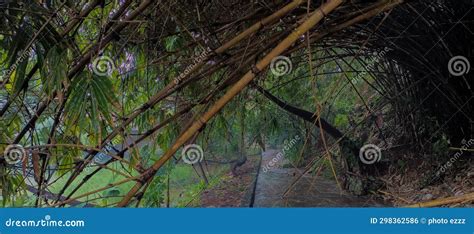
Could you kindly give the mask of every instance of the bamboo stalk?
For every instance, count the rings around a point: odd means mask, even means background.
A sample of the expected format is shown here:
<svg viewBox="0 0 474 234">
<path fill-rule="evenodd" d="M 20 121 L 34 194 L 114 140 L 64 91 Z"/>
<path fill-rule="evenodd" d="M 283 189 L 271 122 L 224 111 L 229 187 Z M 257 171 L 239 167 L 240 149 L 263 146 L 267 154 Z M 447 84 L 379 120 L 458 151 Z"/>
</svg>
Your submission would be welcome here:
<svg viewBox="0 0 474 234">
<path fill-rule="evenodd" d="M 146 132 L 143 136 L 133 142 L 117 154 L 118 155 L 122 155 L 129 149 L 134 147 L 132 146 L 137 144 L 148 136 L 152 134 L 168 124 L 169 123 L 176 119 L 185 113 L 186 113 L 188 108 L 190 109 L 194 106 L 190 106 L 168 118 L 164 120 L 160 123 L 156 125 L 151 129 Z M 66 199 L 67 199 L 71 198 L 74 194 L 76 192 L 91 178 L 103 168 L 100 167 L 95 170 L 91 173 L 85 177 L 83 179 L 66 197 Z M 102 165 L 108 165 L 108 164 L 113 162 L 113 158 L 105 163 Z M 65 204 L 67 203 L 62 203 Z"/>
<path fill-rule="evenodd" d="M 128 24 L 128 22 L 121 22 L 108 34 L 101 40 L 89 49 L 87 53 L 84 54 L 68 73 L 67 77 L 72 80 L 90 61 L 93 55 L 99 50 L 107 45 L 114 37 L 118 33 L 125 28 Z M 28 122 L 14 139 L 13 144 L 19 143 L 24 136 L 30 129 L 34 127 L 36 122 L 43 113 L 51 103 L 56 96 L 57 92 L 50 97 L 47 98 L 39 104 L 37 110 Z M 142 13 L 149 5 L 156 0 L 147 0 L 140 3 L 139 7 L 131 12 L 124 20 L 128 21 L 133 19 Z M 71 90 L 67 89 L 63 92 L 67 94 Z"/>
<path fill-rule="evenodd" d="M 230 48 L 244 39 L 259 30 L 266 25 L 267 25 L 279 19 L 298 6 L 304 2 L 304 0 L 294 0 L 294 1 L 284 7 L 278 11 L 251 26 L 251 27 L 241 33 L 214 51 L 217 53 L 221 53 Z"/>
<path fill-rule="evenodd" d="M 124 148 L 121 152 L 117 153 L 117 155 L 121 155 L 138 143 L 144 139 L 149 135 L 155 132 L 170 122 L 170 119 L 167 119 L 146 132 L 143 136 L 138 139 L 133 143 Z M 101 168 L 99 168 L 93 172 L 83 179 L 73 190 L 67 197 L 68 199 L 84 184 L 96 174 Z M 221 90 L 226 88 L 222 86 L 213 91 L 205 98 L 197 103 L 208 103 L 211 99 L 216 94 L 217 90 Z M 248 66 L 255 60 L 256 54 L 264 51 L 259 49 L 260 52 L 255 52 L 255 54 L 249 57 L 241 66 Z M 182 114 L 183 114 L 193 107 L 191 106 L 174 115 L 172 118 L 173 119 Z M 277 42 L 278 37 L 271 40 L 268 44 L 269 45 L 273 44 Z M 208 74 L 211 74 L 213 69 L 205 72 Z M 239 58 L 241 57 L 233 59 L 239 61 L 243 58 Z M 107 164 L 113 161 L 109 161 L 104 165 L 108 165 Z M 230 75 L 230 77 L 234 77 L 234 75 Z M 238 70 L 234 71 L 238 73 Z M 189 80 L 185 81 L 189 83 Z M 192 122 L 188 125 L 190 126 Z"/>
<path fill-rule="evenodd" d="M 252 81 L 257 76 L 251 69 L 236 83 L 204 114 L 189 128 L 181 135 L 164 155 L 158 160 L 144 173 L 141 181 L 137 181 L 133 188 L 129 192 L 116 206 L 121 207 L 126 206 L 129 202 L 141 188 L 144 184 L 144 183 L 149 181 L 162 166 L 166 162 L 172 157 L 177 150 L 197 132 L 234 97 Z M 255 70 L 261 71 L 268 66 L 273 58 L 279 55 L 289 48 L 299 37 L 308 31 L 323 19 L 325 15 L 331 12 L 343 2 L 342 0 L 330 0 L 322 5 L 312 13 L 312 15 L 306 20 L 294 31 L 271 51 L 261 60 L 255 65 Z"/>
<path fill-rule="evenodd" d="M 214 53 L 221 54 L 230 48 L 234 46 L 252 34 L 256 32 L 266 25 L 279 19 L 304 2 L 302 0 L 295 0 L 271 15 L 256 23 L 249 28 L 238 35 L 223 45 L 218 48 L 214 50 Z M 178 85 L 177 82 L 171 82 L 157 93 L 151 97 L 148 101 L 127 117 L 125 121 L 120 126 L 115 128 L 106 138 L 103 142 L 103 145 L 107 143 L 120 132 L 121 128 L 122 129 L 130 123 L 139 115 L 148 109 L 154 106 L 160 101 L 165 98 L 170 94 L 169 91 Z M 201 60 L 200 62 L 191 67 L 191 69 L 185 73 L 184 72 L 178 76 L 188 77 L 191 74 L 202 67 L 210 56 L 206 56 L 206 58 Z"/>
<path fill-rule="evenodd" d="M 427 207 L 434 207 L 451 204 L 455 203 L 459 203 L 466 202 L 474 201 L 474 193 L 470 193 L 460 196 L 456 196 L 431 200 L 432 201 L 422 202 L 418 203 L 406 206 L 406 207 L 415 208 L 420 207 L 418 208 Z"/>
<path fill-rule="evenodd" d="M 97 6 L 99 2 L 98 0 L 95 0 L 89 4 L 85 9 L 81 11 L 78 18 L 75 18 L 71 20 L 71 21 L 66 27 L 60 34 L 60 36 L 63 41 L 64 37 L 81 21 L 79 19 L 87 17 L 92 10 Z M 26 78 L 21 84 L 21 88 L 10 97 L 6 103 L 2 108 L 0 111 L 0 117 L 4 115 L 9 107 L 13 102 L 20 94 L 22 89 L 26 88 L 26 84 L 28 83 L 39 68 L 39 64 L 38 61 L 32 69 L 31 69 Z"/>
<path fill-rule="evenodd" d="M 294 0 L 294 1 L 267 17 L 256 23 L 220 47 L 214 50 L 214 53 L 219 54 L 224 52 L 252 34 L 256 32 L 266 25 L 267 25 L 279 19 L 304 2 L 304 0 Z M 170 90 L 172 90 L 178 86 L 178 82 L 171 82 L 162 89 L 151 97 L 148 101 L 138 108 L 128 116 L 125 119 L 123 123 L 113 129 L 102 141 L 102 144 L 97 148 L 102 148 L 106 145 L 116 136 L 120 133 L 120 131 L 133 121 L 137 117 L 144 112 L 154 106 L 160 101 L 167 97 L 171 94 Z M 180 74 L 178 77 L 189 78 L 188 76 L 202 67 L 206 63 L 210 56 L 208 55 L 195 65 L 191 67 L 191 69 Z M 69 186 L 79 173 L 74 173 L 67 182 L 67 186 Z M 81 170 L 86 166 L 82 165 L 77 171 Z M 92 154 L 90 154 L 85 158 L 89 159 Z M 60 193 L 62 196 L 63 190 Z M 179 83 L 185 82 L 184 80 Z"/>
</svg>

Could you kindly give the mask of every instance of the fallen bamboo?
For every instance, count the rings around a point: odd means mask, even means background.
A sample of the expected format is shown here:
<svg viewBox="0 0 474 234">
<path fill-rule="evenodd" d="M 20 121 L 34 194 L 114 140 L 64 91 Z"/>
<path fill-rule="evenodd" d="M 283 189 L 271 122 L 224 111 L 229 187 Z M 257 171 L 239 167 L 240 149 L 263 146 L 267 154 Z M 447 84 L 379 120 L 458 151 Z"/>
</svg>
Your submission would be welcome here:
<svg viewBox="0 0 474 234">
<path fill-rule="evenodd" d="M 417 208 L 432 207 L 436 207 L 446 205 L 457 203 L 463 203 L 467 202 L 474 201 L 474 193 L 470 193 L 460 196 L 456 196 L 431 200 L 432 201 L 422 202 L 406 206 L 404 207 Z"/>
<path fill-rule="evenodd" d="M 252 81 L 260 71 L 264 69 L 271 63 L 272 59 L 281 54 L 290 47 L 301 36 L 312 28 L 324 18 L 327 14 L 331 12 L 343 2 L 342 0 L 330 0 L 322 5 L 312 13 L 310 17 L 306 20 L 287 37 L 272 50 L 261 60 L 257 63 L 253 69 L 249 71 L 236 83 L 204 114 L 189 128 L 181 135 L 164 155 L 149 168 L 146 172 L 141 175 L 143 176 L 117 205 L 117 207 L 125 207 L 146 182 L 148 182 L 162 166 L 166 162 L 173 156 L 175 152 L 197 132 L 234 97 Z"/>
<path fill-rule="evenodd" d="M 190 69 L 183 72 L 173 81 L 168 84 L 162 89 L 151 97 L 142 105 L 125 118 L 124 122 L 123 122 L 117 126 L 101 141 L 103 143 L 97 148 L 103 148 L 129 124 L 136 118 L 147 110 L 152 108 L 159 102 L 169 96 L 173 92 L 169 92 L 174 89 L 194 72 L 198 70 L 207 62 L 210 57 L 210 54 L 206 54 L 205 58 L 201 59 L 195 64 L 190 67 Z M 295 0 L 274 13 L 258 22 L 242 32 L 226 43 L 213 51 L 216 54 L 221 54 L 230 48 L 234 46 L 249 36 L 258 31 L 265 26 L 270 24 L 276 21 L 303 3 L 305 0 Z M 80 172 L 90 161 L 93 155 L 92 153 L 86 156 L 86 162 L 79 167 L 71 176 L 66 183 L 66 184 L 59 194 L 62 195 L 69 185 L 76 179 Z M 180 80 L 177 80 L 179 76 Z"/>
<path fill-rule="evenodd" d="M 223 45 L 213 51 L 216 54 L 221 54 L 230 48 L 234 46 L 252 34 L 256 32 L 266 25 L 267 25 L 279 19 L 304 2 L 303 0 L 295 0 L 289 4 L 269 16 L 254 24 L 250 27 Z M 146 110 L 152 107 L 165 98 L 170 95 L 169 91 L 176 87 L 178 84 L 183 82 L 183 79 L 178 82 L 171 82 L 164 88 L 154 95 L 145 103 L 140 107 L 135 110 L 132 114 L 130 114 L 122 124 L 114 129 L 103 141 L 102 145 L 106 144 L 118 134 L 123 128 L 129 124 L 138 116 Z M 206 63 L 210 56 L 206 56 L 206 58 L 201 60 L 195 65 L 191 66 L 189 70 L 184 72 L 177 77 L 185 78 L 202 67 L 202 65 Z"/>
</svg>

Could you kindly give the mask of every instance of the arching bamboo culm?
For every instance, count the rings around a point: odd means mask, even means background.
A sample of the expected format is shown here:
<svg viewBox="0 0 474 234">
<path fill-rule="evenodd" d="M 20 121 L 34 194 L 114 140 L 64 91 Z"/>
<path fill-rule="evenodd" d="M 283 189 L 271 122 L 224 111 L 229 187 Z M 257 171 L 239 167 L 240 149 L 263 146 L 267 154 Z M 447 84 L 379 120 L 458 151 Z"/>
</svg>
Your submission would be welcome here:
<svg viewBox="0 0 474 234">
<path fill-rule="evenodd" d="M 153 108 L 158 103 L 173 93 L 176 88 L 190 78 L 191 74 L 198 70 L 210 59 L 212 54 L 210 54 L 195 65 L 191 67 L 190 71 L 183 72 L 177 76 L 183 79 L 178 83 L 172 81 L 162 89 L 156 93 L 147 101 L 125 118 L 123 122 L 119 124 L 101 141 L 101 145 L 97 148 L 103 148 L 127 126 L 140 115 L 149 109 Z M 277 11 L 257 22 L 230 40 L 214 50 L 214 54 L 221 54 L 236 45 L 243 40 L 262 29 L 264 27 L 274 23 L 300 5 L 306 1 L 302 0 L 294 0 Z M 60 197 L 79 175 L 79 174 L 92 159 L 95 156 L 96 152 L 92 152 L 87 155 L 86 159 L 72 174 L 67 181 L 65 186 L 60 191 L 56 202 L 59 202 Z M 77 188 L 67 196 L 68 200 L 71 197 L 78 188 Z M 86 181 L 92 177 L 87 177 L 83 179 Z M 81 185 L 85 183 L 80 183 Z"/>
<path fill-rule="evenodd" d="M 324 18 L 324 16 L 331 12 L 343 2 L 342 0 L 329 0 L 313 12 L 309 18 L 304 21 L 301 25 L 280 43 L 255 65 L 254 69 L 249 71 L 236 83 L 205 113 L 184 132 L 180 136 L 165 154 L 158 160 L 145 172 L 123 199 L 119 202 L 117 206 L 122 207 L 127 206 L 130 201 L 142 187 L 146 183 L 150 181 L 156 173 L 174 154 L 186 142 L 197 132 L 231 100 L 253 80 L 256 76 L 257 71 L 261 71 L 268 66 L 273 58 L 279 55 L 289 48 L 302 35 L 312 28 Z"/>
</svg>

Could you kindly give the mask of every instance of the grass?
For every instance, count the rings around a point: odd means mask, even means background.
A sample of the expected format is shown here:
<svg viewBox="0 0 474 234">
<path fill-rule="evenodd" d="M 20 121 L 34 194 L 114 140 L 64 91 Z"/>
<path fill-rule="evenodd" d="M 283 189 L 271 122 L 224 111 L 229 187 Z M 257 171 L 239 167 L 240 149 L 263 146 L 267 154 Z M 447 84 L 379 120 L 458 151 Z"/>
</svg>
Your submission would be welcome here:
<svg viewBox="0 0 474 234">
<path fill-rule="evenodd" d="M 97 205 L 106 206 L 112 203 L 120 201 L 121 197 L 128 192 L 133 185 L 135 181 L 131 181 L 126 183 L 116 186 L 94 194 L 77 199 L 77 200 L 82 201 L 88 201 L 94 203 L 101 203 Z M 126 178 L 125 177 L 109 170 L 105 169 L 100 171 L 95 175 L 86 183 L 74 194 L 72 198 L 79 196 L 88 192 L 103 188 L 110 184 L 118 182 Z M 66 173 L 58 179 L 55 183 L 50 186 L 52 193 L 58 193 L 62 189 L 65 184 L 71 173 Z M 71 191 L 78 186 L 88 173 L 82 172 L 78 177 L 66 190 L 65 195 L 68 195 Z M 116 169 L 121 169 L 119 164 L 117 162 L 115 163 L 109 164 L 109 167 Z"/>
<path fill-rule="evenodd" d="M 170 174 L 170 194 L 171 206 L 183 206 L 192 200 L 197 200 L 201 190 L 206 186 L 202 178 L 198 175 L 191 165 L 185 164 L 177 164 L 172 170 Z M 112 205 L 120 200 L 131 188 L 134 184 L 134 180 L 105 190 L 94 194 L 79 198 L 77 200 L 100 206 L 107 206 Z M 125 179 L 125 177 L 109 170 L 101 170 L 95 175 L 77 191 L 74 194 L 73 198 L 94 190 L 106 187 L 107 185 L 115 183 Z M 204 164 L 205 170 L 207 175 L 213 178 L 220 176 L 227 170 L 227 166 L 215 166 L 208 165 L 207 170 Z M 67 173 L 62 176 L 53 184 L 49 188 L 52 193 L 59 193 L 69 177 L 72 173 Z M 83 172 L 78 177 L 66 190 L 64 196 L 73 191 L 85 177 L 88 173 Z M 109 164 L 110 167 L 118 170 L 122 169 L 118 163 Z M 165 194 L 167 191 L 160 191 Z M 216 183 L 209 183 L 212 185 Z"/>
</svg>

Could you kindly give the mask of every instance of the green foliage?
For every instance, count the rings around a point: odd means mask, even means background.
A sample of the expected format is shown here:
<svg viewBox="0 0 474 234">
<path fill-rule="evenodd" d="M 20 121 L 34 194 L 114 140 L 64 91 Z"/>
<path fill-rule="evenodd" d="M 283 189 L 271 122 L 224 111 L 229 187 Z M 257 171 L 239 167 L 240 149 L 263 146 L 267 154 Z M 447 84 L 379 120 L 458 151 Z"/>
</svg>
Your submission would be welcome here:
<svg viewBox="0 0 474 234">
<path fill-rule="evenodd" d="M 150 187 L 144 195 L 143 200 L 143 206 L 146 207 L 159 207 L 164 203 L 165 197 L 165 193 L 167 186 L 167 176 L 164 175 L 160 176 L 155 176 L 149 186 Z"/>
<path fill-rule="evenodd" d="M 91 140 L 93 140 L 94 135 L 98 141 L 102 136 L 100 130 L 103 125 L 112 121 L 111 116 L 114 111 L 112 107 L 117 103 L 117 100 L 113 86 L 109 78 L 92 76 L 88 73 L 84 73 L 72 82 L 72 92 L 66 104 L 65 113 L 67 121 L 66 124 L 68 132 L 71 132 L 77 129 L 86 129 L 93 133 Z"/>
<path fill-rule="evenodd" d="M 61 90 L 63 82 L 67 77 L 67 63 L 64 61 L 68 59 L 67 51 L 62 49 L 60 46 L 55 46 L 50 49 L 45 58 L 43 62 L 43 66 L 41 70 L 41 75 L 43 87 L 43 91 L 50 97 L 54 92 Z"/>
<path fill-rule="evenodd" d="M 2 199 L 2 204 L 4 207 L 11 203 L 12 206 L 21 205 L 24 201 L 23 194 L 26 188 L 23 176 L 20 174 L 13 175 L 7 172 L 6 168 L 2 165 L 0 165 L 0 187 Z"/>
<path fill-rule="evenodd" d="M 179 36 L 175 35 L 165 38 L 164 42 L 166 50 L 169 52 L 173 52 L 174 51 L 182 46 L 182 42 L 183 42 Z"/>
<path fill-rule="evenodd" d="M 339 114 L 337 114 L 334 120 L 334 124 L 336 127 L 343 128 L 347 128 L 349 123 L 347 115 Z"/>
</svg>

